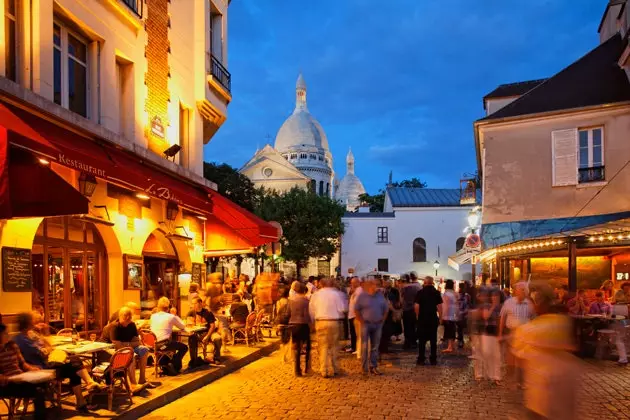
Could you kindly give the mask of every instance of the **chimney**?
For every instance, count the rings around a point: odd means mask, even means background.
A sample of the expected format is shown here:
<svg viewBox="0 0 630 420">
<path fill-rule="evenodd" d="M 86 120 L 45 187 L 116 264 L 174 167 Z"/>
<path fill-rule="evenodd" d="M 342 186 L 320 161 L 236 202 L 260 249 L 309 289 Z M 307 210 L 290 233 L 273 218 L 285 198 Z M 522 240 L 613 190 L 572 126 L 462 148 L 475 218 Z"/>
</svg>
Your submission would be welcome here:
<svg viewBox="0 0 630 420">
<path fill-rule="evenodd" d="M 358 213 L 370 213 L 370 206 L 367 204 L 362 204 L 358 209 Z"/>
</svg>

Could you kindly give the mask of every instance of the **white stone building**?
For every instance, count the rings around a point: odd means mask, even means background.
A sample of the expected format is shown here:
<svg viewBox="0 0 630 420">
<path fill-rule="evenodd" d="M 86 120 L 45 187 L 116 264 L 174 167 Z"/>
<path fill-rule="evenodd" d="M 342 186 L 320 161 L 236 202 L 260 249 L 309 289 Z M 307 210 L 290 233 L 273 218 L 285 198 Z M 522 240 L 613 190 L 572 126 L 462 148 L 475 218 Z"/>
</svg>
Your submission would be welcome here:
<svg viewBox="0 0 630 420">
<path fill-rule="evenodd" d="M 384 212 L 369 212 L 368 207 L 361 207 L 357 213 L 346 213 L 343 220 L 346 229 L 341 241 L 341 273 L 346 276 L 353 272 L 359 276 L 375 270 L 398 274 L 415 270 L 420 275 L 435 275 L 434 263 L 439 261 L 438 277 L 457 280 L 469 280 L 471 276 L 471 264 L 461 265 L 459 272 L 448 266 L 448 257 L 455 253 L 464 246 L 465 236 L 464 230 L 467 226 L 467 215 L 473 206 L 460 204 L 460 189 L 439 189 L 390 187 L 386 191 Z"/>
</svg>

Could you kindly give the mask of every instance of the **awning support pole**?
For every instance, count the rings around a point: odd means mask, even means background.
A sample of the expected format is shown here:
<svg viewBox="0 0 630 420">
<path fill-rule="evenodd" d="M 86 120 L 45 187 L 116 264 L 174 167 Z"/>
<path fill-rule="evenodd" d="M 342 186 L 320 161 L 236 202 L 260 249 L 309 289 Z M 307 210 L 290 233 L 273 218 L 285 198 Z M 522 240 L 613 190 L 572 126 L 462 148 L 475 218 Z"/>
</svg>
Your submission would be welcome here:
<svg viewBox="0 0 630 420">
<path fill-rule="evenodd" d="M 572 237 L 567 238 L 568 248 L 568 284 L 569 292 L 577 292 L 577 253 L 576 240 Z"/>
</svg>

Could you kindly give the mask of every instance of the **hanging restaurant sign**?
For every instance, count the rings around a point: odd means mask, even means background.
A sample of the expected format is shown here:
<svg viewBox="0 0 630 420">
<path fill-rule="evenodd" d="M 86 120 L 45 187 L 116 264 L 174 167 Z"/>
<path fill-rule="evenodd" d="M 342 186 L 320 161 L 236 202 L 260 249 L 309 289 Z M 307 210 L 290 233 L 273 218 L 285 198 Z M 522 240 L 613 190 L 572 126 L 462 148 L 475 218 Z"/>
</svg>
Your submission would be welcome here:
<svg viewBox="0 0 630 420">
<path fill-rule="evenodd" d="M 161 138 L 164 138 L 165 136 L 164 126 L 160 117 L 156 116 L 151 120 L 151 133 Z"/>
</svg>

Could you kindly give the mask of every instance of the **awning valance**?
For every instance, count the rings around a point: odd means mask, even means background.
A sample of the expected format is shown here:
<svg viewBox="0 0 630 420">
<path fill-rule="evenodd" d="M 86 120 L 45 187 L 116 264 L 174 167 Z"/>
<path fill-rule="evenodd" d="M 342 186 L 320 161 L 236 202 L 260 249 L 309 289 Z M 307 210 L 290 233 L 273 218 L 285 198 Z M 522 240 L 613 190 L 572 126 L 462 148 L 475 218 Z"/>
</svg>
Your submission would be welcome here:
<svg viewBox="0 0 630 420">
<path fill-rule="evenodd" d="M 455 270 L 459 271 L 461 265 L 471 263 L 472 257 L 478 255 L 480 252 L 464 248 L 462 248 L 455 254 L 448 257 L 448 265 Z"/>
<path fill-rule="evenodd" d="M 0 126 L 0 219 L 83 214 L 88 213 L 89 200 L 46 165 L 39 164 L 36 157 L 26 150 L 15 148 L 10 148 L 8 142 L 8 131 Z"/>
<path fill-rule="evenodd" d="M 256 246 L 276 240 L 278 235 L 276 228 L 207 187 L 181 178 L 165 169 L 149 164 L 140 156 L 99 139 L 79 134 L 14 105 L 0 103 L 0 126 L 4 126 L 9 132 L 9 143 L 29 150 L 61 165 L 87 173 L 137 192 L 141 192 L 158 199 L 175 202 L 206 217 L 214 216 L 245 239 L 250 247 Z"/>
<path fill-rule="evenodd" d="M 490 249 L 494 248 L 522 240 L 543 237 L 549 237 L 555 235 L 578 235 L 583 231 L 590 227 L 627 218 L 630 218 L 630 211 L 589 216 L 564 218 L 546 219 L 488 224 L 482 225 L 481 232 L 481 236 L 484 249 Z"/>
</svg>

